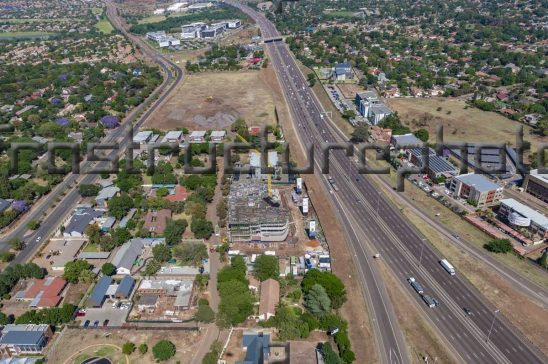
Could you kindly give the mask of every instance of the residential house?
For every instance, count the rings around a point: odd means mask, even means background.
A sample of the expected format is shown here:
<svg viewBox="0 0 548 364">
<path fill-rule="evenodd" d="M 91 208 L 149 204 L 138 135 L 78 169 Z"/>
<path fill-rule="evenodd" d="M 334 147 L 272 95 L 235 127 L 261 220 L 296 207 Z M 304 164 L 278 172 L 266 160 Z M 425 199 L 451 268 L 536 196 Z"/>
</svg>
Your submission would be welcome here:
<svg viewBox="0 0 548 364">
<path fill-rule="evenodd" d="M 96 308 L 100 308 L 104 301 L 107 294 L 108 289 L 112 282 L 112 278 L 108 276 L 103 276 L 98 282 L 95 287 L 88 300 L 88 306 Z"/>
<path fill-rule="evenodd" d="M 152 234 L 157 235 L 162 235 L 166 227 L 167 221 L 169 219 L 171 219 L 171 210 L 167 209 L 164 209 L 156 211 L 149 211 L 145 217 L 144 227 L 149 230 Z"/>
<path fill-rule="evenodd" d="M 127 299 L 131 296 L 131 292 L 132 292 L 135 285 L 135 279 L 130 276 L 131 275 L 125 275 L 120 282 L 118 286 L 114 296 L 119 299 Z"/>
<path fill-rule="evenodd" d="M 152 139 L 153 133 L 152 131 L 141 131 L 134 135 L 133 138 L 133 144 L 138 144 L 142 145 L 146 144 Z"/>
<path fill-rule="evenodd" d="M 492 204 L 499 201 L 502 197 L 503 191 L 503 187 L 491 181 L 484 176 L 479 174 L 470 173 L 463 175 L 457 176 L 453 178 L 450 185 L 450 189 L 454 196 L 466 199 L 472 204 L 477 207 L 481 207 Z"/>
<path fill-rule="evenodd" d="M 85 229 L 89 224 L 104 215 L 104 211 L 100 210 L 96 210 L 90 207 L 80 209 L 76 209 L 74 213 L 66 226 L 63 232 L 63 236 L 68 237 L 83 237 Z"/>
<path fill-rule="evenodd" d="M 143 240 L 139 238 L 135 238 L 130 240 L 123 244 L 117 252 L 112 261 L 112 263 L 117 269 L 117 274 L 131 274 L 131 269 L 135 263 L 137 257 L 141 256 L 144 245 Z"/>
<path fill-rule="evenodd" d="M 275 309 L 279 302 L 280 294 L 280 287 L 279 282 L 271 278 L 261 282 L 260 289 L 259 317 L 259 320 L 267 320 L 271 317 L 275 315 Z"/>
<path fill-rule="evenodd" d="M 212 131 L 210 137 L 210 141 L 213 143 L 222 143 L 226 135 L 226 131 L 222 130 L 218 131 Z"/>
<path fill-rule="evenodd" d="M 268 362 L 270 354 L 270 332 L 260 332 L 248 330 L 243 333 L 242 342 L 242 347 L 246 354 L 244 361 L 238 362 L 236 364 L 262 364 Z"/>
<path fill-rule="evenodd" d="M 57 277 L 48 277 L 43 279 L 36 279 L 30 287 L 26 291 L 20 292 L 22 297 L 18 297 L 19 291 L 15 298 L 27 301 L 30 301 L 29 308 L 45 308 L 56 307 L 62 299 L 61 294 L 68 283 L 64 279 Z"/>
<path fill-rule="evenodd" d="M 184 186 L 178 185 L 173 188 L 175 189 L 170 190 L 170 194 L 166 196 L 165 195 L 165 199 L 171 202 L 180 202 L 185 201 L 189 194 L 187 190 Z"/>
<path fill-rule="evenodd" d="M 3 358 L 8 358 L 13 356 L 26 355 L 40 355 L 53 335 L 53 333 L 50 326 L 46 324 L 27 324 L 21 325 L 7 324 L 2 330 L 0 340 L 0 356 Z"/>
<path fill-rule="evenodd" d="M 206 131 L 192 131 L 189 137 L 189 143 L 201 143 L 205 142 L 205 139 Z"/>
<path fill-rule="evenodd" d="M 163 138 L 161 141 L 163 143 L 174 143 L 178 144 L 182 141 L 184 136 L 182 131 L 169 131 Z"/>
</svg>

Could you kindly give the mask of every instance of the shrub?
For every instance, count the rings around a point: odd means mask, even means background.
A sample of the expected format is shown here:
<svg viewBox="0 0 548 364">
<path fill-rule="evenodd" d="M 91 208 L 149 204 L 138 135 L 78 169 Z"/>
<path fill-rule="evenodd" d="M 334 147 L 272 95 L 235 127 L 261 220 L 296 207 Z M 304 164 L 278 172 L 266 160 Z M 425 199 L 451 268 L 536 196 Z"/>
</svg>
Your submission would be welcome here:
<svg viewBox="0 0 548 364">
<path fill-rule="evenodd" d="M 175 355 L 176 351 L 176 348 L 174 344 L 170 341 L 166 340 L 161 340 L 152 348 L 152 352 L 155 359 L 159 361 L 166 361 Z"/>
<path fill-rule="evenodd" d="M 135 344 L 134 344 L 131 342 L 127 342 L 123 344 L 122 348 L 122 352 L 126 355 L 131 355 L 135 350 Z"/>
<path fill-rule="evenodd" d="M 484 248 L 489 251 L 495 253 L 506 253 L 512 251 L 513 247 L 509 239 L 493 239 L 488 243 L 484 245 Z"/>
</svg>

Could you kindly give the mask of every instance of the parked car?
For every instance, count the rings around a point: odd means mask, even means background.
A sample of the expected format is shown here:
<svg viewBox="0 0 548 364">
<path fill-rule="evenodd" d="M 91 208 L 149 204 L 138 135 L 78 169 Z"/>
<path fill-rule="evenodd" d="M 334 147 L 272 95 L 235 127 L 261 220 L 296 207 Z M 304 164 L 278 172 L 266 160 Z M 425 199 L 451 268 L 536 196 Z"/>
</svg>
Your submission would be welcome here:
<svg viewBox="0 0 548 364">
<path fill-rule="evenodd" d="M 90 322 L 90 320 L 86 320 L 83 327 L 86 328 L 89 326 Z"/>
<path fill-rule="evenodd" d="M 96 328 L 97 328 L 99 324 L 99 320 L 96 320 L 94 323 L 93 327 Z"/>
<path fill-rule="evenodd" d="M 103 326 L 103 327 L 107 327 L 109 322 L 109 321 L 107 318 L 105 321 L 104 319 Z"/>
</svg>

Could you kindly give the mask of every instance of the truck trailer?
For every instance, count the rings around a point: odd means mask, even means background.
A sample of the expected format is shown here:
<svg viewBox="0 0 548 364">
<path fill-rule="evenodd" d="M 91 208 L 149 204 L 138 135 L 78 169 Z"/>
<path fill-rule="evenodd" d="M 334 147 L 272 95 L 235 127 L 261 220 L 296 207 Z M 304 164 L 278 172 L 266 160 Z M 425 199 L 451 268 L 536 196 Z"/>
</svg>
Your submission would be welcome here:
<svg viewBox="0 0 548 364">
<path fill-rule="evenodd" d="M 443 260 L 440 260 L 440 263 L 445 270 L 451 275 L 455 275 L 455 271 L 454 267 L 445 259 L 441 259 Z"/>
</svg>

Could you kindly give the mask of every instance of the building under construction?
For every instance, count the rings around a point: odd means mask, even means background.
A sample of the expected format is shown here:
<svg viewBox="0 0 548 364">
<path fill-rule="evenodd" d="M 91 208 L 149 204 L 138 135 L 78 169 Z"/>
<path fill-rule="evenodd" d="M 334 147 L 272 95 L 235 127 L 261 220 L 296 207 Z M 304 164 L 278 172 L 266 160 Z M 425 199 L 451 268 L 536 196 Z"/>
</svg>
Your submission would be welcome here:
<svg viewBox="0 0 548 364">
<path fill-rule="evenodd" d="M 278 191 L 271 191 L 271 187 L 264 184 L 260 179 L 246 179 L 233 181 L 228 198 L 228 223 L 230 238 L 231 242 L 281 242 L 287 239 L 289 232 L 289 212 L 281 203 Z"/>
</svg>

